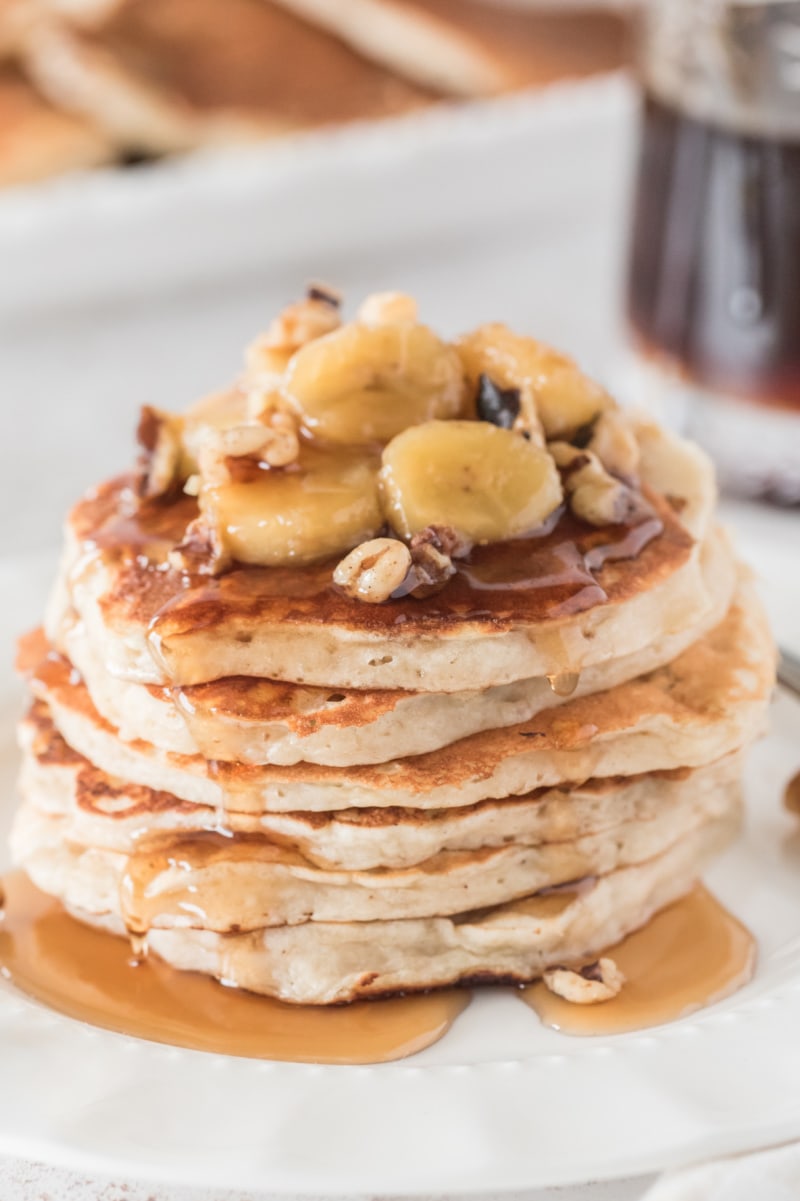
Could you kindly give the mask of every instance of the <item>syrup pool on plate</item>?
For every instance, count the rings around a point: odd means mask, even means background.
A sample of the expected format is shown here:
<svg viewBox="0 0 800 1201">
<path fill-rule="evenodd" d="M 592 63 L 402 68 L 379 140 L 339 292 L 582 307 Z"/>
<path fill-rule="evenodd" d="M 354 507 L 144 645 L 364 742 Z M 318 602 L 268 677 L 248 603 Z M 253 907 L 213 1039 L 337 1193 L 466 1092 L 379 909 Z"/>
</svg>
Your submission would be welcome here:
<svg viewBox="0 0 800 1201">
<path fill-rule="evenodd" d="M 144 961 L 132 962 L 129 941 L 85 925 L 71 918 L 58 902 L 37 890 L 21 872 L 12 873 L 1 882 L 5 898 L 0 928 L 0 972 L 26 994 L 60 1012 L 92 1025 L 157 1042 L 229 1055 L 286 1061 L 341 1064 L 379 1063 L 410 1056 L 439 1040 L 469 1003 L 470 993 L 453 989 L 415 996 L 361 1002 L 335 1007 L 289 1005 L 238 989 L 224 987 L 208 976 L 175 970 L 151 955 Z"/>
<path fill-rule="evenodd" d="M 37 890 L 22 872 L 14 872 L 2 880 L 3 910 L 0 919 L 0 973 L 26 994 L 68 1016 L 102 1028 L 162 1043 L 229 1055 L 299 1062 L 362 1064 L 386 1062 L 415 1054 L 441 1039 L 470 1002 L 467 989 L 451 989 L 331 1007 L 291 1005 L 234 988 L 198 974 L 177 971 L 153 956 L 132 958 L 130 941 L 78 923 L 56 901 Z M 622 992 L 611 1001 L 583 1007 L 554 996 L 542 982 L 523 988 L 519 994 L 544 1023 L 569 1034 L 614 1034 L 669 1023 L 732 994 L 752 977 L 756 954 L 753 935 L 700 885 L 685 898 L 658 914 L 647 925 L 607 952 L 627 976 Z M 550 899 L 556 912 L 569 904 L 572 893 L 556 891 Z"/>
<path fill-rule="evenodd" d="M 678 1020 L 735 992 L 752 978 L 756 959 L 756 944 L 750 932 L 700 884 L 689 895 L 655 915 L 648 924 L 605 952 L 625 974 L 626 981 L 617 997 L 597 1004 L 584 1005 L 567 1002 L 539 982 L 523 990 L 523 998 L 546 1024 L 571 1035 L 602 1035 L 643 1029 Z"/>
</svg>

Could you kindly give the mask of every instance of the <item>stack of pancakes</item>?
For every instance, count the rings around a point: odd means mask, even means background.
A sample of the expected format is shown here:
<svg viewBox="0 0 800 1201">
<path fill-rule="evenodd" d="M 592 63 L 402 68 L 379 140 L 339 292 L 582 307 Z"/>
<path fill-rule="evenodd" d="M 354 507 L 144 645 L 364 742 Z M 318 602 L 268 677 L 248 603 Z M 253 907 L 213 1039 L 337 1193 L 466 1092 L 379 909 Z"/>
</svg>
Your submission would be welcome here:
<svg viewBox="0 0 800 1201">
<path fill-rule="evenodd" d="M 198 510 L 192 495 L 138 497 L 133 476 L 120 477 L 91 492 L 70 514 L 65 554 L 44 634 L 27 638 L 22 656 L 35 700 L 22 724 L 23 796 L 13 838 L 15 856 L 38 887 L 60 899 L 74 917 L 123 936 L 174 965 L 291 1002 L 325 1004 L 469 981 L 531 981 L 549 967 L 595 956 L 685 893 L 738 829 L 742 748 L 762 730 L 775 656 L 762 610 L 714 518 L 712 468 L 697 450 L 645 422 L 634 423 L 649 514 L 644 522 L 597 527 L 559 510 L 544 532 L 472 551 L 438 592 L 366 605 L 331 584 L 334 562 L 265 567 L 237 562 L 217 576 L 176 569 L 173 553 Z"/>
</svg>

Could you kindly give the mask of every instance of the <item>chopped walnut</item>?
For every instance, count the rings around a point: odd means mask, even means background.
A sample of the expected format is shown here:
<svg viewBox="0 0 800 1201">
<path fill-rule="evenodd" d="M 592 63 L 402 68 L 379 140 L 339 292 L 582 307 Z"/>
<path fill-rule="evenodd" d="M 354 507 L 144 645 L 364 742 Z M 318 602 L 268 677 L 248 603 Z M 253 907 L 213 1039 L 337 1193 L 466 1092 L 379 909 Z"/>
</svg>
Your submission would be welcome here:
<svg viewBox="0 0 800 1201">
<path fill-rule="evenodd" d="M 170 565 L 177 570 L 191 574 L 218 575 L 229 569 L 231 565 L 231 558 L 222 544 L 217 530 L 201 515 L 193 520 L 187 527 L 183 541 L 170 552 L 168 558 Z"/>
<path fill-rule="evenodd" d="M 520 411 L 512 427 L 513 431 L 521 434 L 530 442 L 544 449 L 546 445 L 546 437 L 542 421 L 539 415 L 535 400 L 528 389 L 522 391 Z"/>
<path fill-rule="evenodd" d="M 456 571 L 452 559 L 466 556 L 471 548 L 471 544 L 449 526 L 430 526 L 414 535 L 410 541 L 411 566 L 400 590 L 400 595 L 409 595 L 420 598 L 432 595 L 441 590 Z"/>
<path fill-rule="evenodd" d="M 443 587 L 455 572 L 455 567 L 450 557 L 438 549 L 431 543 L 426 543 L 412 551 L 412 564 L 407 584 L 411 585 L 407 589 L 408 594 L 418 597 L 433 595 Z"/>
<path fill-rule="evenodd" d="M 397 292 L 374 293 L 367 297 L 360 307 L 358 313 L 358 320 L 364 324 L 376 326 L 387 325 L 416 325 L 418 320 L 418 311 L 416 301 L 408 295 Z"/>
<path fill-rule="evenodd" d="M 624 414 L 619 409 L 608 409 L 599 416 L 591 428 L 591 433 L 586 448 L 596 455 L 607 471 L 629 483 L 634 482 L 638 476 L 641 454 L 638 441 Z"/>
<path fill-rule="evenodd" d="M 137 489 L 140 496 L 151 499 L 167 495 L 177 490 L 181 483 L 182 447 L 180 418 L 148 406 L 142 406 L 137 432 L 137 439 L 144 452 L 140 459 L 140 473 L 137 484 Z"/>
<path fill-rule="evenodd" d="M 246 351 L 246 377 L 251 381 L 274 382 L 276 377 L 282 375 L 292 355 L 304 345 L 338 328 L 341 323 L 338 299 L 332 291 L 313 286 L 304 299 L 286 307 L 263 334 L 256 338 Z"/>
<path fill-rule="evenodd" d="M 285 428 L 290 424 L 293 428 L 297 428 L 297 418 L 295 409 L 285 394 L 278 389 L 271 387 L 252 387 L 247 394 L 247 416 L 249 421 L 259 422 L 264 425 L 281 426 Z"/>
<path fill-rule="evenodd" d="M 439 525 L 431 525 L 411 537 L 410 545 L 413 557 L 414 552 L 427 545 L 431 545 L 452 559 L 465 558 L 472 548 L 471 542 L 451 527 Z"/>
<path fill-rule="evenodd" d="M 563 485 L 573 513 L 590 524 L 598 526 L 628 522 L 645 512 L 646 506 L 641 494 L 609 473 L 594 452 L 577 448 L 565 442 L 548 443 L 548 450 L 563 474 Z"/>
<path fill-rule="evenodd" d="M 376 538 L 357 546 L 337 566 L 333 575 L 334 582 L 351 598 L 369 603 L 378 604 L 388 600 L 403 583 L 411 565 L 411 552 L 403 542 L 389 538 Z"/>
<path fill-rule="evenodd" d="M 607 1001 L 618 995 L 625 982 L 625 976 L 611 958 L 602 958 L 594 962 L 575 969 L 562 966 L 556 966 L 545 971 L 543 977 L 544 982 L 548 989 L 568 1002 L 576 1004 L 593 1004 Z"/>
<path fill-rule="evenodd" d="M 337 310 L 341 308 L 343 297 L 341 292 L 337 289 L 327 284 L 317 282 L 308 286 L 306 293 L 306 300 L 322 302 Z"/>
<path fill-rule="evenodd" d="M 241 467 L 249 466 L 256 471 L 259 467 L 276 468 L 285 467 L 297 461 L 300 447 L 296 420 L 286 412 L 276 409 L 264 415 L 264 420 L 220 430 L 209 427 L 199 446 L 198 459 L 202 483 L 212 487 L 222 486 L 241 476 Z"/>
</svg>

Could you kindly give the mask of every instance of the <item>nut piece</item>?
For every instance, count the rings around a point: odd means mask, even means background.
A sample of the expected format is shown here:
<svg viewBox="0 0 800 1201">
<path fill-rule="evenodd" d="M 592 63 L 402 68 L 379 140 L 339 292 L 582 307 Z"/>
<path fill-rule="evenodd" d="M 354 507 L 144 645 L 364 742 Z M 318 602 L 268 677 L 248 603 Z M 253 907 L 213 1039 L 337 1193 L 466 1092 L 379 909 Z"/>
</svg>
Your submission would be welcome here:
<svg viewBox="0 0 800 1201">
<path fill-rule="evenodd" d="M 229 569 L 232 563 L 232 559 L 222 544 L 216 529 L 201 515 L 193 520 L 187 527 L 183 541 L 169 553 L 168 560 L 173 569 L 191 574 L 218 575 Z"/>
<path fill-rule="evenodd" d="M 467 556 L 472 544 L 450 527 L 432 525 L 412 536 L 410 543 L 412 564 L 400 590 L 401 594 L 421 598 L 433 595 L 442 589 L 455 572 L 453 559 Z"/>
<path fill-rule="evenodd" d="M 634 482 L 638 476 L 641 454 L 638 441 L 623 412 L 615 409 L 608 409 L 599 416 L 593 426 L 586 448 L 596 455 L 609 473 L 629 483 Z"/>
<path fill-rule="evenodd" d="M 431 543 L 427 543 L 412 549 L 412 562 L 413 566 L 412 577 L 416 578 L 416 583 L 410 590 L 412 595 L 419 597 L 432 594 L 440 589 L 455 572 L 455 568 L 450 557 Z"/>
<path fill-rule="evenodd" d="M 137 432 L 137 439 L 144 452 L 140 459 L 140 473 L 138 481 L 138 494 L 147 499 L 153 499 L 175 491 L 182 482 L 181 470 L 182 462 L 181 419 L 149 406 L 142 406 Z"/>
<path fill-rule="evenodd" d="M 246 413 L 248 421 L 259 422 L 264 425 L 275 425 L 291 422 L 293 428 L 297 429 L 297 421 L 293 407 L 288 399 L 280 390 L 273 387 L 266 387 L 256 386 L 249 389 L 246 396 Z"/>
<path fill-rule="evenodd" d="M 204 433 L 198 448 L 198 462 L 203 485 L 217 487 L 231 482 L 247 473 L 247 469 L 256 470 L 261 467 L 278 468 L 287 466 L 297 461 L 300 449 L 296 421 L 289 413 L 277 408 L 263 410 L 262 420 L 225 429 L 208 428 Z"/>
<path fill-rule="evenodd" d="M 338 565 L 333 574 L 334 581 L 350 598 L 376 604 L 384 602 L 403 584 L 412 562 L 411 552 L 403 542 L 389 538 L 377 538 L 361 544 L 349 553 Z"/>
<path fill-rule="evenodd" d="M 602 958 L 594 962 L 575 969 L 562 966 L 557 966 L 544 971 L 543 980 L 548 989 L 568 1002 L 576 1004 L 593 1004 L 607 1001 L 618 995 L 627 979 L 611 958 Z"/>
<path fill-rule="evenodd" d="M 416 302 L 411 296 L 398 292 L 371 293 L 364 301 L 358 311 L 358 319 L 361 323 L 371 325 L 415 325 L 418 320 L 418 308 Z"/>
<path fill-rule="evenodd" d="M 641 495 L 629 486 L 608 473 L 599 459 L 592 451 L 579 449 L 566 442 L 548 443 L 548 449 L 558 467 L 562 469 L 564 490 L 575 515 L 590 524 L 598 526 L 630 522 L 647 511 L 646 503 Z"/>
<path fill-rule="evenodd" d="M 413 536 L 410 543 L 412 555 L 421 548 L 427 546 L 432 546 L 453 560 L 466 557 L 472 549 L 472 543 L 451 527 L 442 525 L 430 525 Z"/>
<path fill-rule="evenodd" d="M 292 355 L 304 345 L 338 328 L 341 323 L 339 310 L 340 300 L 337 293 L 314 285 L 303 300 L 289 305 L 270 325 L 267 330 L 253 341 L 246 351 L 246 378 L 252 382 L 274 383 L 276 376 L 281 376 Z"/>
</svg>

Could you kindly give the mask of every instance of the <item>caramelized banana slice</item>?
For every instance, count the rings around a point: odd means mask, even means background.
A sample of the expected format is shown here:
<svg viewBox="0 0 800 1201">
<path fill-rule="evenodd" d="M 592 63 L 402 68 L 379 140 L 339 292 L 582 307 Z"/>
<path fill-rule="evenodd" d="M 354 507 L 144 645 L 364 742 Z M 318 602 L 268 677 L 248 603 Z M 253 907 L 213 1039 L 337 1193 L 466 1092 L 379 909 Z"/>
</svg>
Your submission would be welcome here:
<svg viewBox="0 0 800 1201">
<path fill-rule="evenodd" d="M 531 338 L 516 335 L 503 324 L 496 323 L 482 326 L 455 342 L 468 379 L 470 399 L 478 396 L 480 375 L 486 375 L 498 387 L 504 389 L 517 388 L 520 395 L 520 411 L 514 427 L 530 433 L 536 441 L 542 441 L 542 428 L 547 439 L 567 439 L 615 403 L 601 387 L 582 373 L 572 360 L 553 349 Z"/>
<path fill-rule="evenodd" d="M 383 523 L 378 495 L 376 458 L 362 453 L 339 451 L 326 453 L 304 445 L 298 462 L 289 467 L 262 471 L 254 481 L 202 488 L 199 499 L 201 511 L 218 534 L 224 550 L 238 562 L 271 566 L 306 563 L 347 551 L 375 535 Z"/>
<path fill-rule="evenodd" d="M 424 326 L 400 324 L 374 325 L 352 323 L 299 349 L 288 366 L 284 390 L 297 406 L 304 426 L 313 437 L 327 442 L 356 444 L 385 443 L 408 426 L 435 418 L 451 418 L 460 414 L 464 400 L 464 379 L 459 355 Z"/>
<path fill-rule="evenodd" d="M 393 528 L 406 538 L 430 526 L 449 526 L 473 542 L 499 541 L 527 533 L 542 524 L 563 499 L 559 474 L 550 455 L 520 435 L 487 423 L 464 421 L 434 421 L 407 429 L 384 449 L 380 483 L 384 511 Z"/>
</svg>

